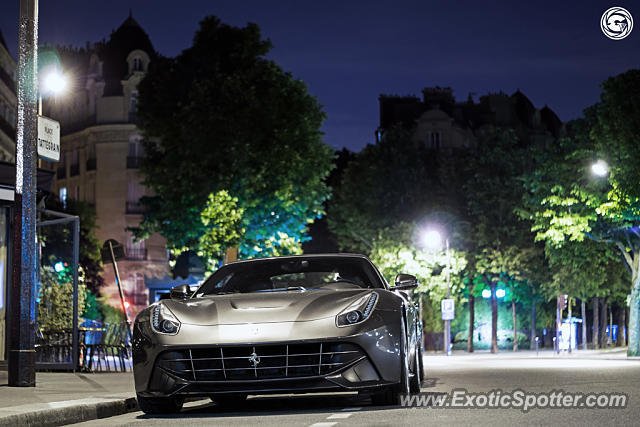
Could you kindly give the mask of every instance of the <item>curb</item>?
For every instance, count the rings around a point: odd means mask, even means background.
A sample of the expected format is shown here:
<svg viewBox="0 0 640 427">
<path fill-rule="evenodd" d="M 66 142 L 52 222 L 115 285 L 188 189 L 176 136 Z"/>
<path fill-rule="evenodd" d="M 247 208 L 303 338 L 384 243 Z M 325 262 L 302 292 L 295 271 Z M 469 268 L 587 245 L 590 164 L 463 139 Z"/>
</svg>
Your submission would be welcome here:
<svg viewBox="0 0 640 427">
<path fill-rule="evenodd" d="M 24 405 L 16 407 L 0 408 L 0 426 L 14 426 L 18 425 L 39 426 L 57 426 L 76 423 L 120 415 L 138 410 L 137 400 L 133 397 L 127 398 L 92 398 L 70 401 L 31 405 Z"/>
</svg>

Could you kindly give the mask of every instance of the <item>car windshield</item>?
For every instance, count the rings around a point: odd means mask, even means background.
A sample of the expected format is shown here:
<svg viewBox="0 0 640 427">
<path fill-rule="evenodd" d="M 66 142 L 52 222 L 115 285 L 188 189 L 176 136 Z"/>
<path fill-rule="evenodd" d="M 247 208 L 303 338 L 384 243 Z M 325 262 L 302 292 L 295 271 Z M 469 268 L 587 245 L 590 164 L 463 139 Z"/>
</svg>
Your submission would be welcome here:
<svg viewBox="0 0 640 427">
<path fill-rule="evenodd" d="M 280 292 L 317 289 L 335 289 L 384 288 L 384 286 L 374 268 L 366 259 L 342 257 L 319 257 L 317 258 L 288 258 L 259 260 L 228 265 L 222 267 L 208 278 L 198 290 L 195 296 L 199 296 L 239 293 L 264 292 Z"/>
</svg>

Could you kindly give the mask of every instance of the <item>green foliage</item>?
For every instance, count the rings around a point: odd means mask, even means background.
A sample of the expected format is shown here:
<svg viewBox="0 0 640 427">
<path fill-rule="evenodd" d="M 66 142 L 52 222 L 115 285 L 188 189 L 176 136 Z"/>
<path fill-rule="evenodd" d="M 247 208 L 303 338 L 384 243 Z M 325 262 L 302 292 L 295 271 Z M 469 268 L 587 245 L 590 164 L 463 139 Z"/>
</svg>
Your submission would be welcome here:
<svg viewBox="0 0 640 427">
<path fill-rule="evenodd" d="M 98 293 L 103 283 L 102 274 L 102 264 L 100 252 L 101 244 L 95 235 L 96 225 L 96 217 L 95 208 L 87 202 L 68 199 L 65 207 L 58 199 L 49 199 L 47 203 L 47 208 L 56 211 L 78 216 L 80 220 L 79 247 L 79 281 L 85 284 L 91 292 Z M 61 261 L 71 262 L 73 255 L 73 231 L 71 223 L 64 225 L 57 225 L 41 227 L 38 229 L 40 242 L 42 243 L 42 259 L 48 259 L 52 258 L 54 262 Z"/>
<path fill-rule="evenodd" d="M 543 157 L 539 167 L 526 182 L 527 194 L 522 216 L 533 221 L 532 230 L 536 232 L 536 237 L 558 251 L 546 250 L 552 259 L 552 263 L 561 269 L 568 266 L 581 279 L 587 271 L 593 275 L 581 285 L 578 280 L 568 282 L 577 295 L 603 295 L 599 284 L 605 284 L 609 292 L 619 301 L 624 293 L 620 281 L 622 269 L 619 264 L 611 262 L 611 249 L 616 248 L 631 276 L 631 313 L 629 327 L 629 355 L 640 355 L 640 320 L 637 315 L 640 304 L 640 231 L 640 193 L 637 186 L 640 181 L 637 162 L 640 158 L 640 106 L 637 102 L 640 96 L 640 70 L 632 70 L 603 82 L 600 102 L 585 111 L 585 118 L 571 123 L 571 133 L 552 150 Z M 572 242 L 583 242 L 588 238 L 611 245 L 608 249 L 585 246 L 584 250 L 595 258 L 592 265 L 586 265 L 578 259 L 586 255 L 572 247 Z M 605 158 L 611 167 L 608 179 L 591 177 L 589 173 L 590 163 L 601 157 Z M 565 272 L 558 270 L 555 277 L 562 279 Z M 578 271 L 583 266 L 585 271 Z"/>
<path fill-rule="evenodd" d="M 96 295 L 91 292 L 87 290 L 85 295 L 85 308 L 80 317 L 91 320 L 102 320 L 102 315 L 99 309 L 99 304 Z"/>
<path fill-rule="evenodd" d="M 200 250 L 198 255 L 207 260 L 210 270 L 213 269 L 211 265 L 223 257 L 226 248 L 238 246 L 244 233 L 242 226 L 243 209 L 238 207 L 238 199 L 230 196 L 227 191 L 221 190 L 217 194 L 210 194 L 205 208 L 201 214 L 201 219 L 206 231 L 201 235 L 199 246 Z"/>
<path fill-rule="evenodd" d="M 121 309 L 109 305 L 107 297 L 99 297 L 98 300 L 99 305 L 99 309 L 102 315 L 104 324 L 120 323 L 125 321 L 125 316 Z"/>
<path fill-rule="evenodd" d="M 431 299 L 439 304 L 440 300 L 446 296 L 446 275 L 447 255 L 444 248 L 437 250 L 430 250 L 422 248 L 416 243 L 414 237 L 420 228 L 414 224 L 400 223 L 392 227 L 381 230 L 373 243 L 373 248 L 370 253 L 371 259 L 389 283 L 394 283 L 396 273 L 403 273 L 411 274 L 417 277 L 420 283 L 417 292 L 427 293 Z M 452 249 L 450 253 L 450 270 L 452 294 L 457 294 L 464 286 L 460 276 L 466 265 L 464 254 Z"/>
<path fill-rule="evenodd" d="M 40 276 L 41 280 L 37 306 L 38 314 L 38 327 L 44 331 L 59 331 L 71 329 L 73 324 L 73 281 L 67 280 L 62 276 L 56 274 L 52 267 L 41 267 Z M 83 313 L 85 309 L 85 297 L 87 293 L 85 286 L 79 282 L 78 287 L 78 313 Z"/>
<path fill-rule="evenodd" d="M 237 230 L 244 229 L 239 244 L 240 258 L 299 252 L 308 222 L 323 214 L 323 203 L 331 194 L 323 181 L 332 167 L 332 151 L 321 139 L 320 127 L 325 116 L 316 99 L 308 94 L 305 84 L 280 68 L 277 64 L 264 58 L 272 46 L 268 40 L 263 40 L 257 25 L 252 24 L 239 28 L 223 24 L 216 17 L 207 17 L 202 21 L 191 46 L 175 58 L 160 58 L 153 63 L 145 79 L 140 83 L 139 114 L 143 131 L 146 156 L 141 168 L 145 184 L 153 190 L 154 196 L 143 198 L 142 203 L 148 208 L 139 227 L 134 230 L 137 237 L 143 238 L 157 231 L 167 238 L 169 247 L 174 249 L 189 248 L 197 250 L 205 233 L 205 252 L 214 254 L 231 241 L 223 234 L 212 232 L 211 224 L 226 224 Z M 211 218 L 210 195 L 219 195 L 223 190 L 237 200 L 231 218 Z M 242 212 L 241 228 L 236 223 L 237 212 Z"/>
</svg>

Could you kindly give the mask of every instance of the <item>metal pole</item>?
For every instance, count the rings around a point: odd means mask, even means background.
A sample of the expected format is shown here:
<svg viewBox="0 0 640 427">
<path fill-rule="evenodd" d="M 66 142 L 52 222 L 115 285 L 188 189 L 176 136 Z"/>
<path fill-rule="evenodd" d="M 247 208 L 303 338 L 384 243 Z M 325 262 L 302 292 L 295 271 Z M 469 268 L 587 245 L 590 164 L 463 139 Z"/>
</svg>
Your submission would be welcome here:
<svg viewBox="0 0 640 427">
<path fill-rule="evenodd" d="M 449 241 L 446 237 L 445 241 L 447 262 L 446 269 L 447 294 L 447 299 L 451 298 L 450 297 L 450 256 Z M 450 326 L 451 328 L 450 320 L 445 320 L 445 343 L 446 347 L 445 349 L 447 356 L 451 356 L 451 331 Z"/>
<path fill-rule="evenodd" d="M 112 260 L 114 271 L 115 278 L 116 282 L 118 288 L 122 306 L 126 321 L 128 329 L 129 335 L 131 332 L 130 322 L 125 304 L 125 300 L 121 286 L 117 264 L 113 250 L 112 242 L 110 241 L 107 243 L 109 244 L 110 254 Z"/>
<path fill-rule="evenodd" d="M 74 266 L 73 271 L 73 310 L 72 333 L 73 368 L 74 373 L 78 366 L 78 348 L 79 344 L 78 323 L 78 278 L 79 256 L 79 245 L 80 221 L 78 217 L 76 217 L 73 222 L 73 262 Z"/>
<path fill-rule="evenodd" d="M 35 387 L 35 309 L 34 292 L 37 281 L 36 224 L 37 120 L 37 87 L 38 0 L 20 0 L 17 99 L 18 97 L 16 140 L 16 177 L 13 234 L 13 261 L 11 291 L 11 316 L 9 336 L 8 377 L 9 386 Z"/>
</svg>

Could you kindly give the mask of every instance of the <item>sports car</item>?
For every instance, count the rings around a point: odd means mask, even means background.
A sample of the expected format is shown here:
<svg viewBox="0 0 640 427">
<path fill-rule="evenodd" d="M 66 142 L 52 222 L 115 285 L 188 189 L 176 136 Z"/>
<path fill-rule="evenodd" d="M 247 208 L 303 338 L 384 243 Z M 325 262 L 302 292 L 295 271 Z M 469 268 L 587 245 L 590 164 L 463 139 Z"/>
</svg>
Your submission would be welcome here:
<svg viewBox="0 0 640 427">
<path fill-rule="evenodd" d="M 140 408 L 147 414 L 178 412 L 181 408 L 185 397 L 208 396 L 219 405 L 244 399 L 250 394 L 341 392 L 349 391 L 370 394 L 374 404 L 396 404 L 401 393 L 419 392 L 422 375 L 422 341 L 417 309 L 406 293 L 417 286 L 416 277 L 406 274 L 397 274 L 394 286 L 390 286 L 371 261 L 365 256 L 353 254 L 329 254 L 276 257 L 247 260 L 226 264 L 216 271 L 193 293 L 186 284 L 171 289 L 170 298 L 158 301 L 139 313 L 133 328 L 133 361 L 136 393 Z"/>
</svg>

